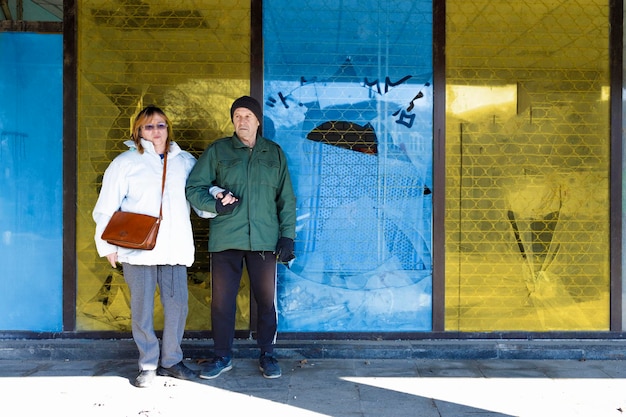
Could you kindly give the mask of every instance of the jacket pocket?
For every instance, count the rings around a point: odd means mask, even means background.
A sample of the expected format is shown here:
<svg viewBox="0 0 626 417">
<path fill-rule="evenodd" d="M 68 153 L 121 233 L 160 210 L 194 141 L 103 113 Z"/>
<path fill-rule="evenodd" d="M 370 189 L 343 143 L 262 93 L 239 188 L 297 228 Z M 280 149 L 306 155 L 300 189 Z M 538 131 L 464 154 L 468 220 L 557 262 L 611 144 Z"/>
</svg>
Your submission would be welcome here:
<svg viewBox="0 0 626 417">
<path fill-rule="evenodd" d="M 217 183 L 216 185 L 225 188 L 231 188 L 236 185 L 241 184 L 243 179 L 245 176 L 243 161 L 240 159 L 223 159 L 218 161 L 218 166 L 216 178 Z"/>
<path fill-rule="evenodd" d="M 274 188 L 278 187 L 280 167 L 279 162 L 274 160 L 268 159 L 259 159 L 258 164 L 258 169 L 257 176 L 260 184 Z"/>
</svg>

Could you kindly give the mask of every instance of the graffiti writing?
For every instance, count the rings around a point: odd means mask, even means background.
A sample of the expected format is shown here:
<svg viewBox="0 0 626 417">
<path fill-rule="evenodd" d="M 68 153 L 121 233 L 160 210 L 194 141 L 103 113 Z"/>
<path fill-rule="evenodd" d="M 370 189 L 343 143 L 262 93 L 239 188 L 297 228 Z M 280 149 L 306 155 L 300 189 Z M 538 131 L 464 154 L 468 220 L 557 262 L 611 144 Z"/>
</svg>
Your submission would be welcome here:
<svg viewBox="0 0 626 417">
<path fill-rule="evenodd" d="M 393 114 L 394 117 L 400 113 L 400 114 L 399 118 L 396 121 L 397 124 L 400 124 L 405 126 L 410 129 L 413 125 L 415 118 L 415 114 L 407 114 L 404 110 L 400 111 Z"/>
<path fill-rule="evenodd" d="M 392 81 L 389 77 L 385 77 L 384 85 L 382 85 L 379 79 L 371 81 L 365 76 L 361 84 L 364 88 L 365 87 L 379 95 L 386 94 L 393 88 L 405 83 L 413 77 L 412 75 L 407 75 L 396 81 Z M 290 93 L 286 95 L 281 92 L 277 93 L 278 98 L 270 97 L 269 96 L 265 104 L 270 107 L 274 107 L 279 103 L 286 109 L 290 109 L 289 99 Z M 300 87 L 318 82 L 318 77 L 313 77 L 308 79 L 301 75 L 300 80 Z M 421 91 L 413 100 L 423 97 L 423 93 Z M 408 111 L 412 109 L 410 105 Z M 297 104 L 302 105 L 302 103 L 298 103 Z"/>
<path fill-rule="evenodd" d="M 385 94 L 389 92 L 389 87 L 395 87 L 404 83 L 413 77 L 410 75 L 402 77 L 399 81 L 395 82 L 391 81 L 389 77 L 385 77 L 384 90 Z M 381 91 L 380 81 L 377 79 L 373 81 L 369 81 L 367 77 L 363 81 L 364 86 L 371 88 L 376 87 L 377 94 L 382 94 Z"/>
</svg>

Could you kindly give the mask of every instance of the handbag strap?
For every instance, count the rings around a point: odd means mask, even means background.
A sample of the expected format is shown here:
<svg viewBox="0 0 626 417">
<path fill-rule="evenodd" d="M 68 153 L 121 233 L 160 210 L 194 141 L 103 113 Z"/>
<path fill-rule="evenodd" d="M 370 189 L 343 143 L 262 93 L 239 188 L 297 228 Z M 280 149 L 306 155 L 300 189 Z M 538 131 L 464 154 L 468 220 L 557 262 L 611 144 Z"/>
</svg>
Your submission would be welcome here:
<svg viewBox="0 0 626 417">
<path fill-rule="evenodd" d="M 166 151 L 164 154 L 163 172 L 162 176 L 161 203 L 159 216 L 159 220 L 162 220 L 162 205 L 164 190 L 165 182 L 166 178 L 167 160 L 168 153 L 166 149 Z"/>
</svg>

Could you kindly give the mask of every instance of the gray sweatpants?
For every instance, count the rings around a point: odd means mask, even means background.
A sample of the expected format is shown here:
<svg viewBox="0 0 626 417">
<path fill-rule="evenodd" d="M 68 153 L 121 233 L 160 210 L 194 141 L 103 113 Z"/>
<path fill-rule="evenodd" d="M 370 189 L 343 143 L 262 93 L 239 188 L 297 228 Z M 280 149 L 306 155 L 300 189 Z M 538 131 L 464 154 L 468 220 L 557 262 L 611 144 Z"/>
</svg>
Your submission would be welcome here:
<svg viewBox="0 0 626 417">
<path fill-rule="evenodd" d="M 181 361 L 183 357 L 181 344 L 188 312 L 187 268 L 183 265 L 161 265 L 155 266 L 133 265 L 123 262 L 123 269 L 124 277 L 129 287 L 131 296 L 131 309 L 132 335 L 139 351 L 139 370 L 156 370 L 159 364 L 159 356 L 162 367 L 170 367 Z M 160 299 L 163 307 L 164 317 L 164 324 L 161 351 L 159 347 L 159 341 L 154 330 L 154 299 L 157 284 L 160 291 Z"/>
</svg>

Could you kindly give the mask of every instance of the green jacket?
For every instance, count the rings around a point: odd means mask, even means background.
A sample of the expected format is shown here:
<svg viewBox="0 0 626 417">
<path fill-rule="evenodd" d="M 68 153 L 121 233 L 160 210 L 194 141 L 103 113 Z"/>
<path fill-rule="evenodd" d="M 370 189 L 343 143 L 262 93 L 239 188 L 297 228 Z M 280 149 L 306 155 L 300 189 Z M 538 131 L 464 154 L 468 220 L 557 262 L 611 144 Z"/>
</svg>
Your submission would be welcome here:
<svg viewBox="0 0 626 417">
<path fill-rule="evenodd" d="M 209 241 L 209 252 L 216 252 L 231 249 L 254 251 L 274 251 L 279 237 L 295 239 L 296 201 L 287 165 L 286 157 L 279 145 L 258 135 L 255 145 L 252 149 L 243 144 L 234 133 L 233 136 L 220 139 L 210 144 L 200 157 L 187 179 L 186 188 L 187 199 L 196 208 L 214 213 L 216 201 L 208 190 L 214 185 L 230 190 L 241 202 L 231 214 L 218 215 L 210 220 Z"/>
</svg>

